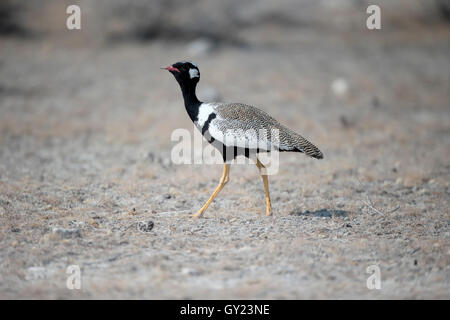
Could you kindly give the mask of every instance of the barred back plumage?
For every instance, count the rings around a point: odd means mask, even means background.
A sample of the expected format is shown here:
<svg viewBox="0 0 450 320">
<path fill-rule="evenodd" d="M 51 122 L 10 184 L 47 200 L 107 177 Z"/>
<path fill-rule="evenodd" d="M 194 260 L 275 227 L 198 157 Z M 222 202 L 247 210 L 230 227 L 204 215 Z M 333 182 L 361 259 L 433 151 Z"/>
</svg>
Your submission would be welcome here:
<svg viewBox="0 0 450 320">
<path fill-rule="evenodd" d="M 287 127 L 283 125 L 265 112 L 255 107 L 249 105 L 238 103 L 216 103 L 210 104 L 218 116 L 217 119 L 213 120 L 215 125 L 223 132 L 227 130 L 234 129 L 245 131 L 250 130 L 254 130 L 257 134 L 256 139 L 261 140 L 268 140 L 280 151 L 300 152 L 317 159 L 323 159 L 323 154 L 316 146 L 303 137 Z M 272 135 L 273 129 L 278 130 L 278 136 Z M 264 137 L 258 136 L 262 129 L 266 136 Z"/>
</svg>

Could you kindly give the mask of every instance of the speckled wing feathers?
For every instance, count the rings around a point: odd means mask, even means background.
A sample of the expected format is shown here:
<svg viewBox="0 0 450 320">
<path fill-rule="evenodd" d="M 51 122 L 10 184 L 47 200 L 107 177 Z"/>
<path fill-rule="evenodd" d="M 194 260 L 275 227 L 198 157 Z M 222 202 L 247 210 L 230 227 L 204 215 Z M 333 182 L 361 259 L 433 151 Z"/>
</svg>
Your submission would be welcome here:
<svg viewBox="0 0 450 320">
<path fill-rule="evenodd" d="M 323 159 L 323 154 L 317 147 L 297 133 L 283 125 L 263 111 L 255 107 L 238 103 L 231 103 L 227 104 L 221 103 L 208 104 L 218 116 L 213 120 L 210 126 L 211 135 L 215 136 L 222 134 L 222 139 L 227 131 L 230 139 L 229 131 L 244 132 L 249 130 L 257 134 L 254 136 L 249 136 L 245 137 L 245 142 L 252 147 L 258 142 L 267 143 L 280 151 L 293 151 L 302 152 L 309 156 L 319 159 Z M 243 139 L 242 135 L 238 137 L 234 136 L 237 140 Z M 278 134 L 274 134 L 274 130 L 278 130 Z M 261 131 L 266 136 L 260 136 Z"/>
</svg>

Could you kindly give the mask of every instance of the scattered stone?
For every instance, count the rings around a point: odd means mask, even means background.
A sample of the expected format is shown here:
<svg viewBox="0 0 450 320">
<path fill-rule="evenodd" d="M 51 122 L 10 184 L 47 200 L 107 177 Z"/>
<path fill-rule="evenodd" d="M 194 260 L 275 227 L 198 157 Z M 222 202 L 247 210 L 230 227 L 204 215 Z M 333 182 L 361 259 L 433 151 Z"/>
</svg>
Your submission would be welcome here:
<svg viewBox="0 0 450 320">
<path fill-rule="evenodd" d="M 154 225 L 153 221 L 150 220 L 146 222 L 144 221 L 139 221 L 137 225 L 137 227 L 139 231 L 148 233 L 149 232 L 153 229 Z"/>
<path fill-rule="evenodd" d="M 371 102 L 373 107 L 376 108 L 378 108 L 380 105 L 380 101 L 378 97 L 376 96 L 373 97 Z"/>
<path fill-rule="evenodd" d="M 92 218 L 88 220 L 88 224 L 96 228 L 100 227 L 99 226 L 99 223 L 94 219 Z"/>
<path fill-rule="evenodd" d="M 341 115 L 339 119 L 341 124 L 343 128 L 347 128 L 347 129 L 352 127 L 354 126 L 354 122 L 348 119 L 345 115 Z"/>
<path fill-rule="evenodd" d="M 147 155 L 147 159 L 148 158 L 150 162 L 154 162 L 155 160 L 155 156 L 153 152 L 149 152 Z"/>
<path fill-rule="evenodd" d="M 348 91 L 348 82 L 343 78 L 340 78 L 336 79 L 332 82 L 331 87 L 332 92 L 337 96 L 344 96 Z"/>
<path fill-rule="evenodd" d="M 196 276 L 200 275 L 200 272 L 196 270 L 189 268 L 182 268 L 181 272 L 183 275 Z"/>
<path fill-rule="evenodd" d="M 42 267 L 30 267 L 26 270 L 26 274 L 25 279 L 29 281 L 32 281 L 42 279 L 46 279 L 47 277 L 47 272 L 46 268 Z"/>
<path fill-rule="evenodd" d="M 85 225 L 85 222 L 83 221 L 72 220 L 70 223 L 70 225 L 71 225 L 77 228 L 81 228 L 80 227 Z"/>
<path fill-rule="evenodd" d="M 198 56 L 207 54 L 211 52 L 214 46 L 212 42 L 210 40 L 203 38 L 199 38 L 189 43 L 187 48 L 188 54 L 194 56 Z"/>
<path fill-rule="evenodd" d="M 163 197 L 165 199 L 170 199 L 173 197 L 169 194 L 164 194 Z"/>
<path fill-rule="evenodd" d="M 21 231 L 21 229 L 19 228 L 13 227 L 12 229 L 11 227 L 11 232 L 17 233 Z"/>
<path fill-rule="evenodd" d="M 81 236 L 80 230 L 79 228 L 67 229 L 55 227 L 52 229 L 52 233 L 55 234 L 59 235 L 62 239 L 67 239 L 80 238 Z"/>
</svg>

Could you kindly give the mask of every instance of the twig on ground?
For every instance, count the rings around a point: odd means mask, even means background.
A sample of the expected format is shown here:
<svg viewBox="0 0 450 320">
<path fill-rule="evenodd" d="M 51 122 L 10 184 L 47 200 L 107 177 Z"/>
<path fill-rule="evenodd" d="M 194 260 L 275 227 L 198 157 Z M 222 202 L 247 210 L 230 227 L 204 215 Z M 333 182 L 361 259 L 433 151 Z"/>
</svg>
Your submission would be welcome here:
<svg viewBox="0 0 450 320">
<path fill-rule="evenodd" d="M 362 183 L 359 179 L 360 178 L 356 177 L 357 180 L 361 186 L 366 192 L 367 201 L 362 200 L 362 201 L 367 207 L 384 216 L 385 214 L 385 213 L 377 209 L 374 204 L 367 191 Z M 388 214 L 392 213 L 396 211 L 400 208 L 400 205 L 396 205 L 398 206 L 387 212 Z"/>
<path fill-rule="evenodd" d="M 154 214 L 161 214 L 174 213 L 178 213 L 176 214 L 186 212 L 192 211 L 189 209 L 185 210 L 177 210 L 171 211 L 161 212 L 157 212 Z"/>
<path fill-rule="evenodd" d="M 374 206 L 367 202 L 363 200 L 362 200 L 365 205 L 376 212 L 382 215 L 384 215 L 384 213 L 374 207 Z"/>
<path fill-rule="evenodd" d="M 400 208 L 400 205 L 397 205 L 397 207 L 389 211 L 388 213 L 392 213 L 396 211 Z"/>
</svg>

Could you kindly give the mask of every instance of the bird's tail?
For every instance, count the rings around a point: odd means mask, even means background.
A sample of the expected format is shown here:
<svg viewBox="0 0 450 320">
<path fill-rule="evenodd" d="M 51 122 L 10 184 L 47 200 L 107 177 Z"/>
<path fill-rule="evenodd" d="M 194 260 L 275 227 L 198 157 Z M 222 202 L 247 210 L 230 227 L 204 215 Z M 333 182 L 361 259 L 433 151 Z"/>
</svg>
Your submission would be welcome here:
<svg viewBox="0 0 450 320">
<path fill-rule="evenodd" d="M 302 151 L 303 152 L 307 155 L 314 158 L 319 159 L 323 159 L 323 153 L 313 144 L 307 140 L 303 138 L 304 145 Z"/>
<path fill-rule="evenodd" d="M 283 128 L 286 129 L 285 133 L 287 133 L 286 137 L 289 142 L 287 146 L 280 148 L 280 151 L 287 151 L 300 152 L 304 153 L 308 156 L 318 159 L 323 159 L 323 153 L 316 146 L 300 135 L 293 131 L 287 128 Z"/>
</svg>

